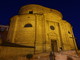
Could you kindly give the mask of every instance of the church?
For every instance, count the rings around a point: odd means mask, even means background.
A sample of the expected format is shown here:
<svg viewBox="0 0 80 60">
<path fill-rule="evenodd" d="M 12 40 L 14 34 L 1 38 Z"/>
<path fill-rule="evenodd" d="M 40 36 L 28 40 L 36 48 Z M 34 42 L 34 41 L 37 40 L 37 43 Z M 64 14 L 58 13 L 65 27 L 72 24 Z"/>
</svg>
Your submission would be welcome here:
<svg viewBox="0 0 80 60">
<path fill-rule="evenodd" d="M 63 15 L 57 10 L 49 8 L 34 4 L 29 4 L 31 5 L 26 5 L 20 8 L 19 13 L 18 15 L 14 16 L 10 19 L 10 24 L 6 40 L 5 44 L 4 42 L 1 43 L 0 50 L 0 58 L 4 60 L 5 60 L 4 57 L 5 57 L 10 60 L 12 59 L 15 60 L 19 60 L 21 59 L 21 60 L 25 59 L 23 60 L 28 60 L 27 57 L 29 56 L 33 56 L 32 59 L 35 60 L 39 60 L 37 59 L 41 60 L 42 58 L 40 59 L 39 59 L 40 57 L 39 56 L 43 56 L 43 58 L 44 58 L 44 54 L 46 56 L 48 56 L 47 59 L 45 59 L 43 60 L 51 60 L 51 58 L 57 60 L 59 60 L 56 54 L 64 54 L 62 55 L 64 59 L 64 56 L 63 56 L 65 53 L 65 59 L 63 60 L 69 60 L 67 56 L 74 56 L 76 57 L 75 60 L 79 60 L 80 58 L 79 56 L 78 58 L 78 50 L 75 39 L 72 28 L 73 28 L 70 23 L 65 20 L 63 20 Z M 53 56 L 53 54 L 57 57 L 49 57 L 51 53 L 52 55 Z M 33 58 L 38 55 L 38 59 Z M 72 57 L 68 57 L 71 58 L 73 60 L 75 59 Z M 26 58 L 24 57 L 27 56 Z M 21 58 L 22 57 L 22 59 Z"/>
</svg>

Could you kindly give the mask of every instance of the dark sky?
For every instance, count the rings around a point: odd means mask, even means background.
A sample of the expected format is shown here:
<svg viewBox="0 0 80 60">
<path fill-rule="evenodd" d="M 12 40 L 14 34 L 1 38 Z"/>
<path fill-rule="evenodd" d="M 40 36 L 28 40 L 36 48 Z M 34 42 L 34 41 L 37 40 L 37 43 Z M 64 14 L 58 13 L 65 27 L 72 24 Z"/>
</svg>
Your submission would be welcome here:
<svg viewBox="0 0 80 60">
<path fill-rule="evenodd" d="M 50 8 L 59 10 L 63 15 L 63 19 L 64 19 L 70 23 L 72 24 L 73 28 L 74 34 L 77 39 L 76 42 L 77 40 L 77 44 L 80 50 L 80 31 L 79 33 L 80 29 L 80 22 L 79 24 L 80 20 L 80 1 L 78 0 L 0 0 L 0 24 L 3 25 L 8 25 L 10 20 L 9 20 L 12 16 L 17 15 L 19 10 L 21 6 L 29 4 L 37 4 L 42 5 L 46 7 L 49 7 Z"/>
</svg>

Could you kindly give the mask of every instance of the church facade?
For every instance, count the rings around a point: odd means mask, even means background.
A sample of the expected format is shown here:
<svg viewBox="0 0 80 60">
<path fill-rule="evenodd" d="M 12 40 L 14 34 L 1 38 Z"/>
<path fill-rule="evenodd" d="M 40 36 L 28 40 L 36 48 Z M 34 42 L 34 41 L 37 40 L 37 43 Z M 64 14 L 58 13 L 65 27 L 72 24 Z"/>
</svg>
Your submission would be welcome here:
<svg viewBox="0 0 80 60">
<path fill-rule="evenodd" d="M 28 46 L 32 46 L 35 47 L 32 51 L 36 50 L 35 51 L 35 53 L 46 52 L 50 51 L 54 50 L 52 51 L 68 50 L 73 50 L 77 49 L 76 44 L 73 33 L 72 28 L 72 26 L 66 21 L 61 18 L 63 17 L 62 14 L 58 11 L 53 9 L 47 8 L 39 5 L 35 5 L 34 4 L 30 5 L 27 5 L 22 7 L 19 12 L 19 15 L 17 15 L 11 18 L 10 28 L 9 30 L 8 39 L 6 39 L 10 42 L 19 44 Z"/>
<path fill-rule="evenodd" d="M 29 60 L 31 58 L 32 58 L 31 60 L 50 60 L 54 58 L 55 60 L 59 60 L 59 59 L 63 60 L 64 58 L 64 60 L 68 59 L 66 60 L 72 59 L 79 60 L 80 58 L 77 57 L 77 49 L 78 51 L 75 39 L 72 28 L 71 24 L 65 20 L 63 20 L 63 16 L 62 16 L 61 12 L 58 11 L 54 9 L 49 8 L 34 4 L 29 4 L 31 5 L 26 5 L 20 8 L 22 9 L 19 10 L 19 14 L 15 16 L 14 16 L 9 20 L 11 21 L 10 24 L 6 40 L 2 41 L 0 45 L 0 59 L 7 60 L 5 59 L 10 60 Z"/>
</svg>

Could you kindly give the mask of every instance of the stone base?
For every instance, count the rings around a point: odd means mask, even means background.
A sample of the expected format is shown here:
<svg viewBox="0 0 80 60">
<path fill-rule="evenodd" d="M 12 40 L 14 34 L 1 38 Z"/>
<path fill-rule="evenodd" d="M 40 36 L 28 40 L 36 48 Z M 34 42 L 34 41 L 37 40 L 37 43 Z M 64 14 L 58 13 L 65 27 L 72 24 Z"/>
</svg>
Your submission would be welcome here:
<svg viewBox="0 0 80 60">
<path fill-rule="evenodd" d="M 6 57 L 2 58 L 1 56 L 0 60 L 80 60 L 80 58 L 76 53 L 75 51 L 63 51 L 59 52 L 54 52 L 53 56 L 52 54 L 51 56 L 50 53 L 46 53 L 38 54 L 33 55 L 33 57 L 29 59 L 25 56 L 18 56 L 10 57 Z"/>
</svg>

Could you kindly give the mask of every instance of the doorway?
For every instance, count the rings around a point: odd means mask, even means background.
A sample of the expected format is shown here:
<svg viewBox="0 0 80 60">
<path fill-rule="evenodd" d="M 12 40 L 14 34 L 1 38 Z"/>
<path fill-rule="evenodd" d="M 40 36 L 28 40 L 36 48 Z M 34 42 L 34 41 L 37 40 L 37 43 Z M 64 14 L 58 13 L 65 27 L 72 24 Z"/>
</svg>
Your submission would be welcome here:
<svg viewBox="0 0 80 60">
<path fill-rule="evenodd" d="M 53 52 L 57 52 L 58 50 L 57 45 L 57 41 L 55 40 L 51 40 L 51 47 Z"/>
</svg>

